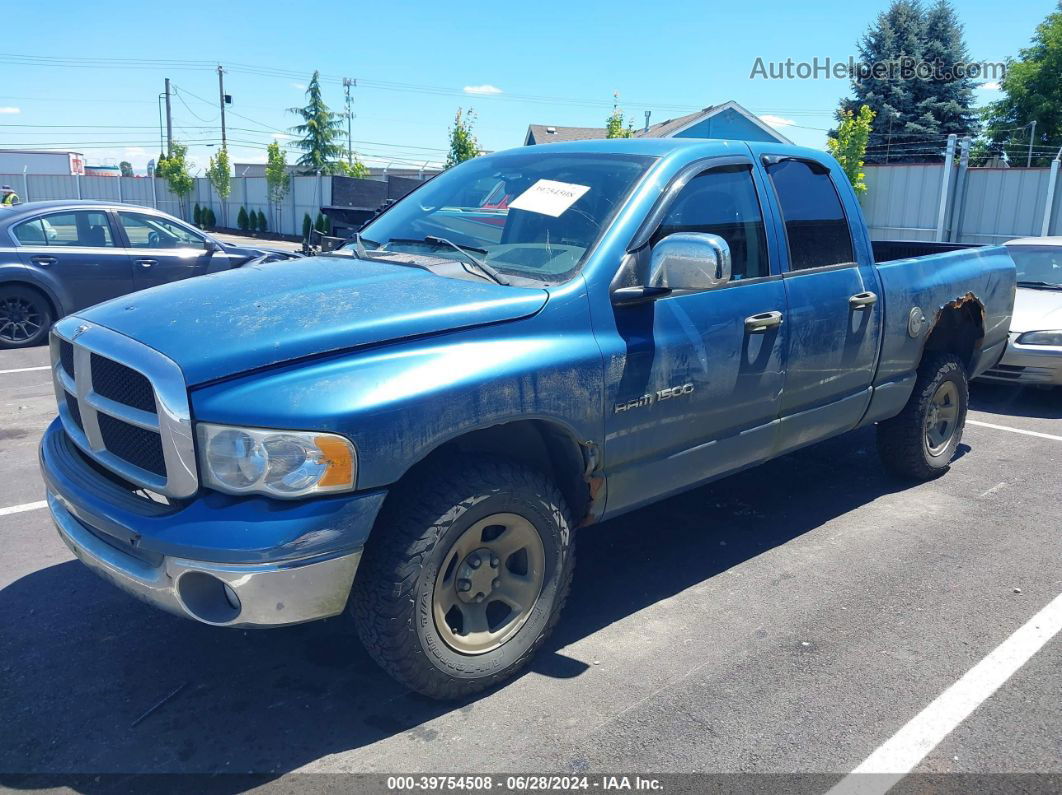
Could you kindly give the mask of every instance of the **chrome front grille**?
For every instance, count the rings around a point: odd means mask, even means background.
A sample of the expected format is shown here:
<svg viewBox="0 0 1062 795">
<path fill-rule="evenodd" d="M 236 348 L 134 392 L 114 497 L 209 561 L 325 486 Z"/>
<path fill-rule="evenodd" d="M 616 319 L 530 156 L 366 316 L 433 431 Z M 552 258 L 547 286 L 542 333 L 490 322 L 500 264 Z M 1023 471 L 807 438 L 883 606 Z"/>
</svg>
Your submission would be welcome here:
<svg viewBox="0 0 1062 795">
<path fill-rule="evenodd" d="M 190 497 L 198 488 L 192 429 L 184 377 L 174 361 L 133 339 L 75 317 L 67 317 L 54 326 L 51 339 L 52 368 L 59 412 L 67 435 L 91 458 L 131 483 L 174 498 Z"/>
</svg>

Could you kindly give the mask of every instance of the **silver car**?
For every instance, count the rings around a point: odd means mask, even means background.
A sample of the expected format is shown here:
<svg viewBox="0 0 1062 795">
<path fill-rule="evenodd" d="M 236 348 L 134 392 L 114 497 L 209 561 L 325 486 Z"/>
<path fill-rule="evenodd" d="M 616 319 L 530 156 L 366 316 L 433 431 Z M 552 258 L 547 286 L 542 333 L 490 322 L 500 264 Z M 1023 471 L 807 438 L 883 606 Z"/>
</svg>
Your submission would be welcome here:
<svg viewBox="0 0 1062 795">
<path fill-rule="evenodd" d="M 35 202 L 0 208 L 0 349 L 28 347 L 44 342 L 52 324 L 62 316 L 88 306 L 141 289 L 207 273 L 237 267 L 255 258 L 284 259 L 298 255 L 266 248 L 236 246 L 217 239 L 176 218 L 153 209 L 133 205 L 95 201 L 60 200 Z"/>
<path fill-rule="evenodd" d="M 1062 236 L 1015 239 L 1006 243 L 1017 269 L 1017 289 L 1009 339 L 1006 351 L 999 364 L 985 373 L 981 378 L 1001 382 L 1062 386 Z"/>
</svg>

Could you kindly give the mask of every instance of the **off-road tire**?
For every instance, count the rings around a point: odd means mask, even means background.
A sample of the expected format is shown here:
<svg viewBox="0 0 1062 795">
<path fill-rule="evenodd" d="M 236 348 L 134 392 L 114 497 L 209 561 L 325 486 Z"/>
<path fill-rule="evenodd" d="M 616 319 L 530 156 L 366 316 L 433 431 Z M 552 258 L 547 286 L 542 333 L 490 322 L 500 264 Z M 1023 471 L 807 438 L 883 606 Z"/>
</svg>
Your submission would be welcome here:
<svg viewBox="0 0 1062 795">
<path fill-rule="evenodd" d="M 569 592 L 574 562 L 573 521 L 563 496 L 550 479 L 536 470 L 504 459 L 458 456 L 430 467 L 391 493 L 366 547 L 354 584 L 349 606 L 364 648 L 385 671 L 401 683 L 428 697 L 457 700 L 506 680 L 525 667 L 556 624 Z M 529 616 L 517 632 L 496 649 L 480 654 L 460 654 L 445 643 L 436 627 L 433 611 L 433 594 L 437 577 L 455 540 L 477 521 L 502 511 L 521 515 L 530 521 L 543 540 L 545 566 L 542 591 Z"/>
<path fill-rule="evenodd" d="M 877 424 L 877 446 L 882 463 L 890 472 L 901 477 L 925 481 L 938 477 L 947 471 L 961 441 L 968 405 L 968 382 L 965 367 L 956 355 L 944 353 L 927 353 L 918 370 L 916 384 L 907 404 L 897 416 Z M 958 409 L 956 425 L 945 448 L 934 455 L 927 440 L 926 425 L 934 395 L 946 381 L 954 382 L 958 396 Z"/>
<path fill-rule="evenodd" d="M 10 301 L 15 301 L 31 305 L 36 315 L 35 323 L 38 327 L 37 331 L 26 339 L 14 340 L 7 340 L 0 338 L 0 350 L 27 348 L 42 344 L 47 340 L 48 334 L 55 319 L 48 299 L 38 290 L 31 287 L 26 287 L 16 284 L 2 284 L 0 288 L 0 305 Z"/>
</svg>

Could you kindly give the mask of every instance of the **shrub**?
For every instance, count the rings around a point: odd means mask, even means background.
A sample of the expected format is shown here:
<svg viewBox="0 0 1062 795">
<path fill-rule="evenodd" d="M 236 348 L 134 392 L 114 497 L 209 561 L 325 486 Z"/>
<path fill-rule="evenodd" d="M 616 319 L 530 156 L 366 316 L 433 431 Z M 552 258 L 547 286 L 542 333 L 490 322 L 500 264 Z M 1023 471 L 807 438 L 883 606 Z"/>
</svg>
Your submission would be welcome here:
<svg viewBox="0 0 1062 795">
<path fill-rule="evenodd" d="M 194 204 L 193 217 L 193 221 L 196 226 L 203 226 L 202 209 L 198 203 Z"/>
<path fill-rule="evenodd" d="M 259 210 L 256 215 L 257 215 L 257 231 L 262 232 L 268 232 L 268 225 L 266 217 L 263 211 Z"/>
<path fill-rule="evenodd" d="M 240 230 L 246 232 L 250 230 L 250 226 L 249 217 L 245 208 L 241 206 L 237 219 L 237 225 Z"/>
<path fill-rule="evenodd" d="M 312 226 L 312 220 L 309 214 L 307 212 L 304 216 L 302 224 L 302 235 L 303 239 L 309 239 Z"/>
</svg>

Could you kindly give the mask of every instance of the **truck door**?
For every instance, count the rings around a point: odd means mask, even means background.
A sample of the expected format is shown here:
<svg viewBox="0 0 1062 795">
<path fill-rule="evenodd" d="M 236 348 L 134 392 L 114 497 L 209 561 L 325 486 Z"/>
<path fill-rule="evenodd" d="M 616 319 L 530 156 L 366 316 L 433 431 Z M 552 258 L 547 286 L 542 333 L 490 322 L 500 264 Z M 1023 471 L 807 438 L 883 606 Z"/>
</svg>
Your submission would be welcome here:
<svg viewBox="0 0 1062 795">
<path fill-rule="evenodd" d="M 780 451 L 788 450 L 855 427 L 868 406 L 881 341 L 883 304 L 876 270 L 864 246 L 858 256 L 850 224 L 835 181 L 836 177 L 826 166 L 812 159 L 767 156 L 762 161 L 780 208 L 781 238 L 786 244 L 786 269 L 784 279 L 788 308 L 787 318 L 788 330 L 785 381 L 781 399 Z"/>
<path fill-rule="evenodd" d="M 711 290 L 671 294 L 643 304 L 613 307 L 616 333 L 598 334 L 606 359 L 605 469 L 608 477 L 607 514 L 626 509 L 766 458 L 774 447 L 783 373 L 783 350 L 788 331 L 784 287 L 779 274 L 772 273 L 769 236 L 761 200 L 763 186 L 750 158 L 729 156 L 712 161 L 684 175 L 665 193 L 664 206 L 650 216 L 661 218 L 647 240 L 649 249 L 671 233 L 700 232 L 718 235 L 729 245 L 733 271 L 729 283 Z M 651 253 L 641 249 L 643 260 Z"/>
</svg>

